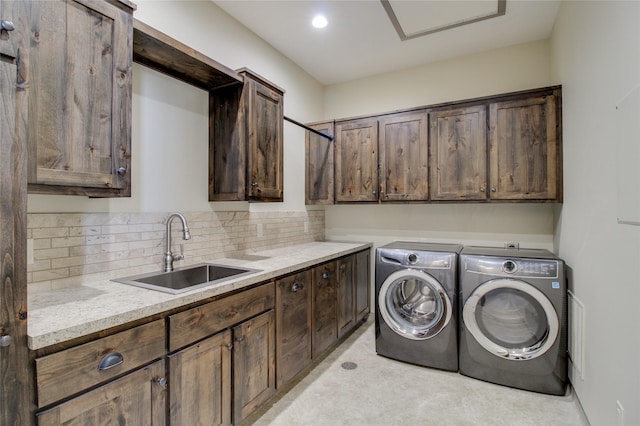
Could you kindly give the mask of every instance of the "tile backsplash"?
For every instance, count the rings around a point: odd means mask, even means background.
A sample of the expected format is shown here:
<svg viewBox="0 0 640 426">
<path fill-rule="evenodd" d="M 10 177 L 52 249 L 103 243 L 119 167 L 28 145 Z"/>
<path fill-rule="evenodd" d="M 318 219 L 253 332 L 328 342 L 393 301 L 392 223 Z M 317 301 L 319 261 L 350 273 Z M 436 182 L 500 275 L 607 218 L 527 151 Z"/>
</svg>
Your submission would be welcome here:
<svg viewBox="0 0 640 426">
<path fill-rule="evenodd" d="M 32 248 L 32 262 L 27 266 L 29 290 L 49 289 L 76 285 L 87 279 L 107 279 L 161 269 L 166 235 L 166 220 L 170 213 L 32 213 L 27 216 L 27 237 Z M 172 253 L 178 253 L 183 249 L 185 260 L 175 262 L 175 267 L 210 261 L 237 253 L 258 251 L 262 249 L 281 247 L 324 239 L 324 210 L 296 212 L 183 212 L 191 232 L 191 240 L 184 241 L 182 236 L 180 220 L 174 219 L 172 223 Z"/>
</svg>

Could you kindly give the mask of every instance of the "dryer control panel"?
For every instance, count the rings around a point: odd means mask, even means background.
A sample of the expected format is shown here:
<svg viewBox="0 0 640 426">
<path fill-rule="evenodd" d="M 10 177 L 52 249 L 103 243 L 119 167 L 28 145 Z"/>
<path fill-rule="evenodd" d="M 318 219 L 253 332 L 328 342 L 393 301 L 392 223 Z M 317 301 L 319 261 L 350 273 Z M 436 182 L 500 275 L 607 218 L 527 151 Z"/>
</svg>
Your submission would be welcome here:
<svg viewBox="0 0 640 426">
<path fill-rule="evenodd" d="M 480 274 L 500 276 L 507 276 L 523 278 L 557 278 L 558 276 L 560 262 L 556 260 L 533 259 L 519 258 L 508 259 L 479 256 L 466 256 L 464 266 L 466 271 Z"/>
</svg>

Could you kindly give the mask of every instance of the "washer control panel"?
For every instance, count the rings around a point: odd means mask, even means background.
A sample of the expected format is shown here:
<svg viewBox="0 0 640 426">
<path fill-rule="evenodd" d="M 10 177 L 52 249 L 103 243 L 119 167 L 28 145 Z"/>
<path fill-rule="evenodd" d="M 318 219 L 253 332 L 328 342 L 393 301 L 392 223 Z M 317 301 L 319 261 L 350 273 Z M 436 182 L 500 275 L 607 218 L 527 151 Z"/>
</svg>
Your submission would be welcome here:
<svg viewBox="0 0 640 426">
<path fill-rule="evenodd" d="M 527 277 L 532 278 L 558 278 L 560 261 L 552 260 L 538 259 L 516 258 L 510 259 L 479 256 L 466 256 L 464 260 L 464 267 L 466 271 L 481 274 L 490 275 L 518 277 L 523 278 Z"/>
<path fill-rule="evenodd" d="M 388 263 L 419 268 L 442 269 L 450 269 L 455 266 L 454 253 L 436 252 L 412 251 L 399 249 L 379 248 L 377 254 L 378 258 L 378 262 L 384 263 Z"/>
</svg>

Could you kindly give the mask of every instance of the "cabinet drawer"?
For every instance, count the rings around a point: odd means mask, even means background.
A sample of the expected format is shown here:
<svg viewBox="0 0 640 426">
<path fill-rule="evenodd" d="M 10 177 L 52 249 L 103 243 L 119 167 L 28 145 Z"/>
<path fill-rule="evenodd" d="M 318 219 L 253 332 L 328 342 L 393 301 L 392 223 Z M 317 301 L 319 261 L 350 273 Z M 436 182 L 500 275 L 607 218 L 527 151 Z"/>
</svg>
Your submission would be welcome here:
<svg viewBox="0 0 640 426">
<path fill-rule="evenodd" d="M 227 328 L 274 307 L 275 292 L 273 282 L 226 297 L 204 305 L 173 315 L 169 317 L 169 350 L 173 351 L 214 334 L 222 329 Z"/>
<path fill-rule="evenodd" d="M 69 396 L 159 358 L 165 355 L 165 329 L 163 320 L 159 320 L 50 355 L 36 359 L 36 375 L 38 402 L 38 407 L 42 407 Z"/>
</svg>

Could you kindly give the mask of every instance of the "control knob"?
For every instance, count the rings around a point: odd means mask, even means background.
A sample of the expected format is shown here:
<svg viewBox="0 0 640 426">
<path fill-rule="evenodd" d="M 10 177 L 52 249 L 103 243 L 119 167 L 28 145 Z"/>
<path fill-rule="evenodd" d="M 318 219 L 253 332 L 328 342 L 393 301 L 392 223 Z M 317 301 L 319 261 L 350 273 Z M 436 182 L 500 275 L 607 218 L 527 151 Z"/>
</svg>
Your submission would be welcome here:
<svg viewBox="0 0 640 426">
<path fill-rule="evenodd" d="M 503 264 L 503 266 L 502 268 L 504 272 L 509 273 L 514 273 L 517 269 L 517 265 L 514 261 L 510 260 L 506 260 Z"/>
</svg>

